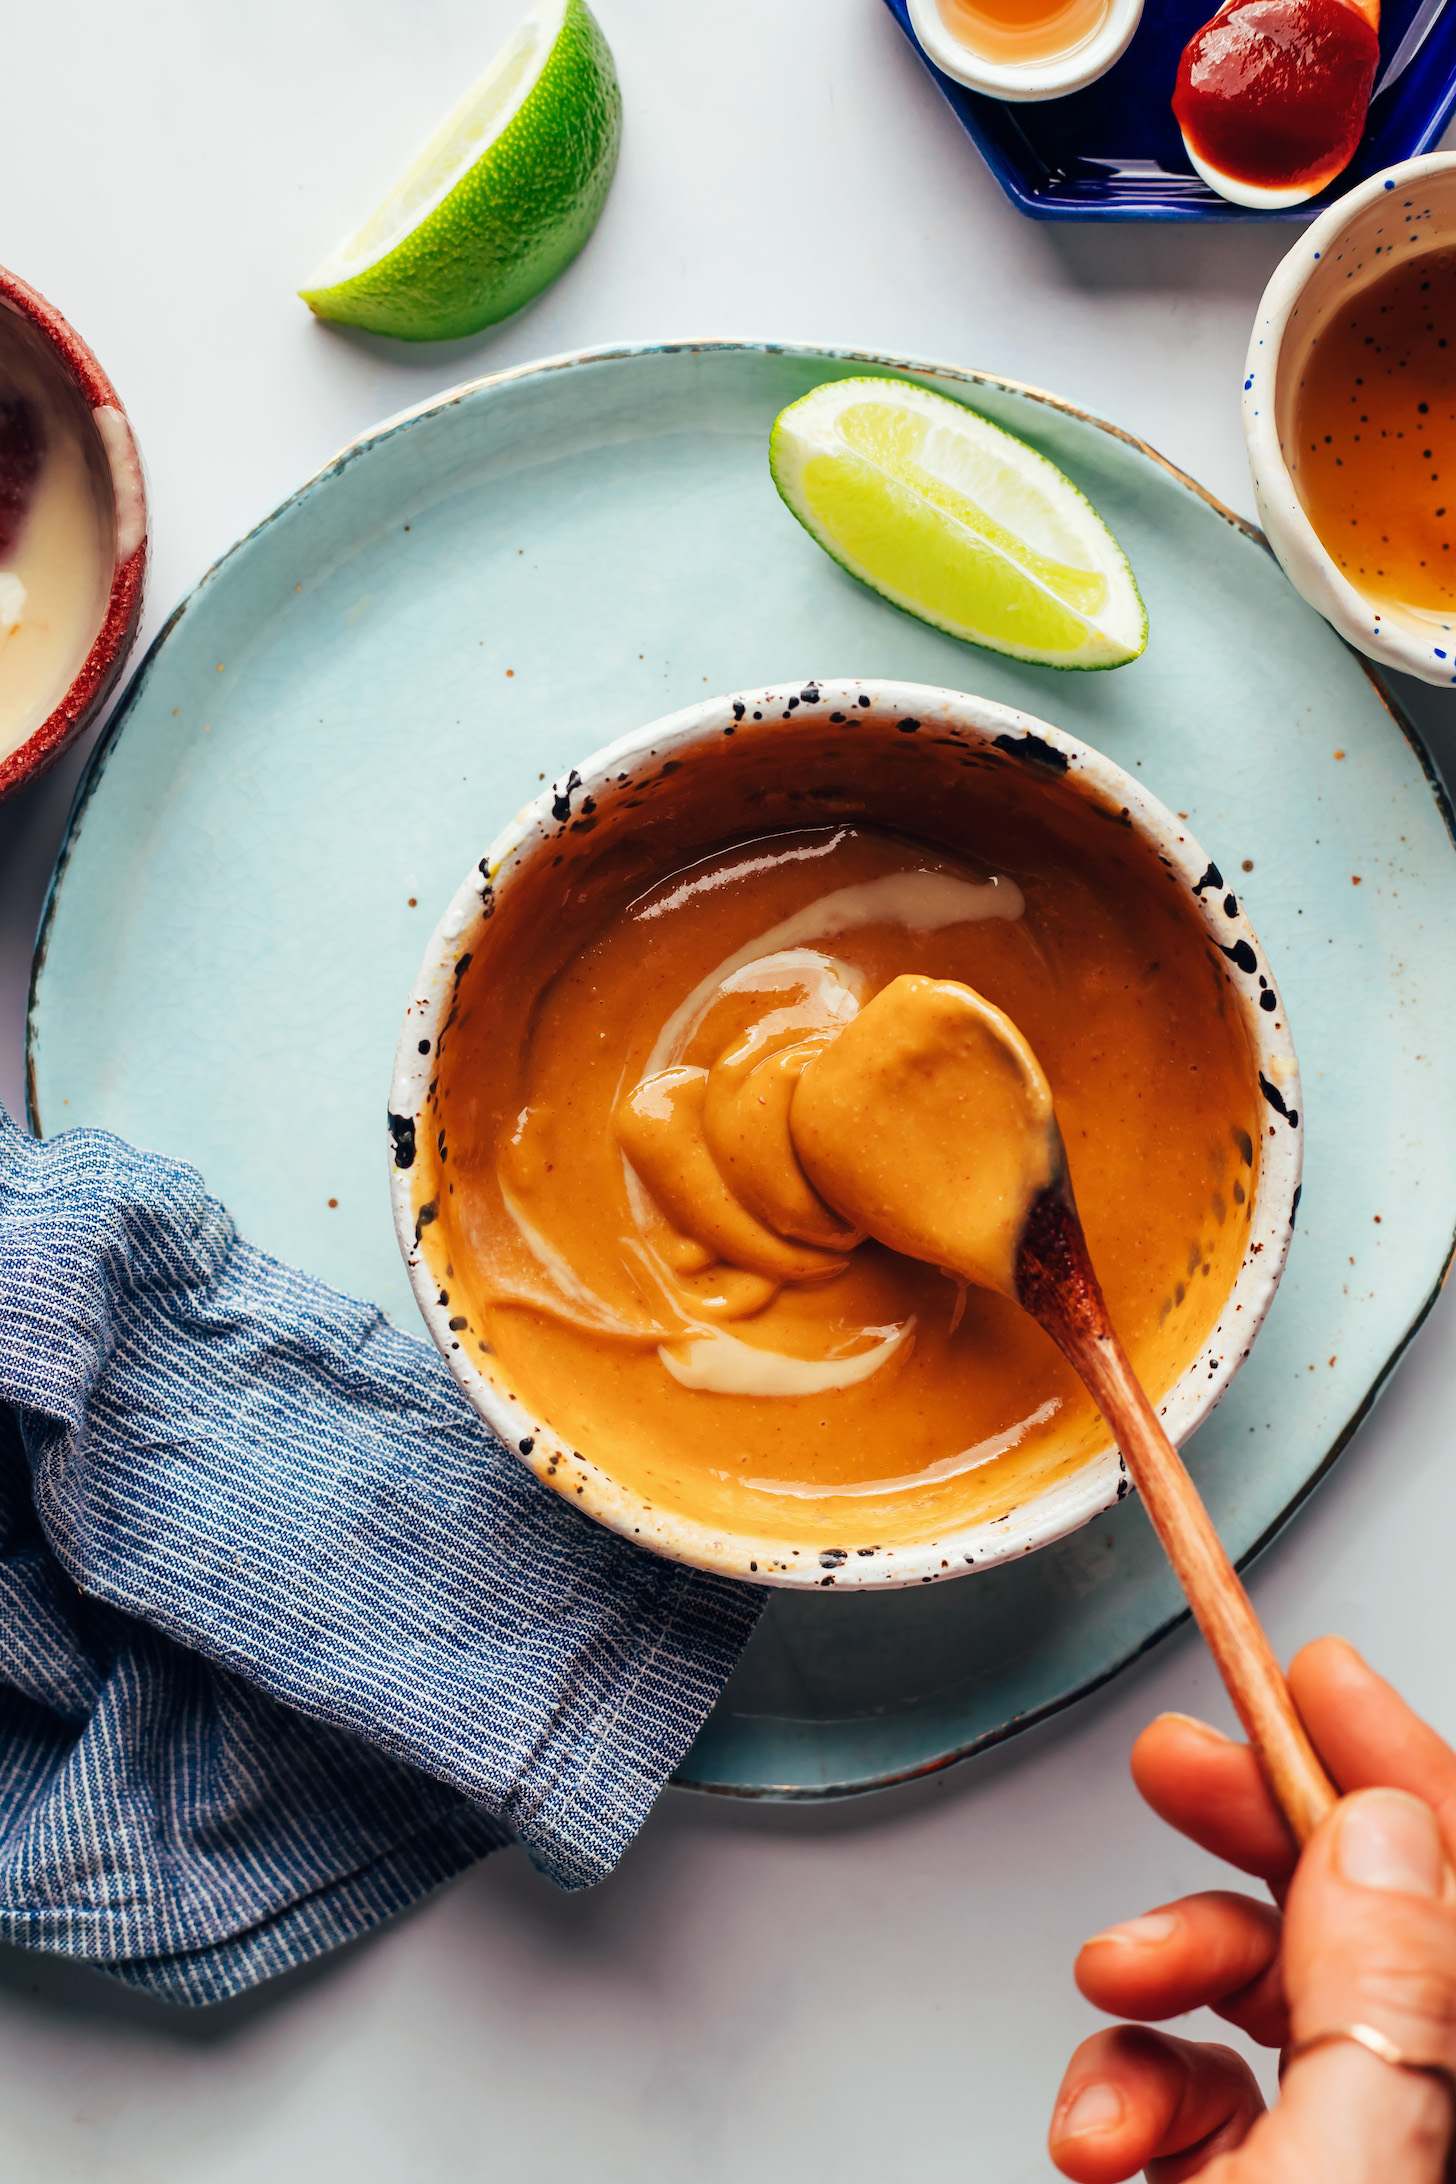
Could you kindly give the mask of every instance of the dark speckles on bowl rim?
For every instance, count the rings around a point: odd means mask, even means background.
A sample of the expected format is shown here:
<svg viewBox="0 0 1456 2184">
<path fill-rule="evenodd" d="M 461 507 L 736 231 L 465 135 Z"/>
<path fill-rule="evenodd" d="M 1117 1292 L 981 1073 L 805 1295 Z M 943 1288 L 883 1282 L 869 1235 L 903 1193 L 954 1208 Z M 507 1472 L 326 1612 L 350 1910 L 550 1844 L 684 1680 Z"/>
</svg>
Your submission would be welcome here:
<svg viewBox="0 0 1456 2184">
<path fill-rule="evenodd" d="M 1003 1563 L 1067 1535 L 1125 1496 L 1129 1481 L 1111 1444 L 1071 1477 L 999 1519 L 891 1548 L 839 1536 L 816 1548 L 767 1536 L 729 1534 L 649 1503 L 564 1442 L 524 1406 L 499 1371 L 485 1335 L 449 1306 L 428 1233 L 447 1166 L 434 1111 L 438 1047 L 457 1004 L 458 983 L 487 915 L 496 914 L 518 876 L 541 857 L 559 863 L 595 820 L 583 807 L 658 793 L 690 755 L 717 747 L 726 727 L 775 742 L 783 721 L 816 717 L 842 734 L 875 730 L 903 763 L 934 765 L 945 747 L 994 752 L 1048 781 L 1069 782 L 1115 825 L 1135 829 L 1196 907 L 1245 1028 L 1266 1108 L 1245 1258 L 1214 1331 L 1159 1409 L 1167 1429 L 1179 1443 L 1209 1414 L 1235 1378 L 1274 1296 L 1287 1254 L 1301 1174 L 1303 1138 L 1298 1066 L 1275 978 L 1236 895 L 1185 826 L 1110 760 L 1041 720 L 980 698 L 915 683 L 819 679 L 705 701 L 619 740 L 548 785 L 506 828 L 460 887 L 430 942 L 401 1029 L 389 1102 L 388 1141 L 395 1227 L 421 1313 L 455 1377 L 488 1424 L 541 1478 L 601 1522 L 665 1556 L 725 1575 L 789 1588 L 885 1588 L 929 1583 Z"/>
<path fill-rule="evenodd" d="M 148 512 L 141 460 L 127 415 L 112 384 L 88 346 L 53 305 L 19 277 L 0 266 L 0 308 L 21 317 L 44 342 L 88 408 L 111 481 L 115 521 L 115 557 L 103 621 L 82 664 L 60 701 L 18 748 L 0 760 L 0 800 L 11 795 L 45 772 L 97 717 L 118 682 L 141 622 L 148 551 Z"/>
</svg>

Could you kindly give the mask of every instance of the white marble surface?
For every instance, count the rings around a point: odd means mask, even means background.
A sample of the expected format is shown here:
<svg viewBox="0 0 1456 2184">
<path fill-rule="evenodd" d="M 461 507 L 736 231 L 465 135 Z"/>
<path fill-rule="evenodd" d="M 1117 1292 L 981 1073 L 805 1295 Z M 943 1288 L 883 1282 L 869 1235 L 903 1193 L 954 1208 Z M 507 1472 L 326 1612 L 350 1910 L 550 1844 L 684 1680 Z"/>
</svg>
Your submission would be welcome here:
<svg viewBox="0 0 1456 2184">
<path fill-rule="evenodd" d="M 598 0 L 624 82 L 627 122 L 620 174 L 596 238 L 553 290 L 506 328 L 448 348 L 404 349 L 316 326 L 291 290 L 367 206 L 495 47 L 521 0 L 257 0 L 246 10 L 174 0 L 9 11 L 0 153 L 0 256 L 60 305 L 94 345 L 127 401 L 150 466 L 155 554 L 148 635 L 207 562 L 361 426 L 470 374 L 595 341 L 705 333 L 847 341 L 951 359 L 1046 385 L 1137 432 L 1241 510 L 1251 510 L 1238 418 L 1238 372 L 1255 303 L 1288 230 L 1034 226 L 1007 206 L 877 0 Z M 1093 2022 L 1068 1973 L 1086 1932 L 1220 1872 L 1139 1809 L 1124 1763 L 1138 1725 L 1168 1705 L 1228 1717 L 1200 1647 L 1185 1634 L 1076 1711 L 954 1775 L 829 1811 L 756 1809 L 668 1794 L 615 1878 L 589 1895 L 561 1898 L 513 1853 L 493 1859 L 407 1919 L 313 1970 L 208 2014 L 172 2013 L 68 1966 L 0 1950 L 0 2173 L 33 2184 L 426 2184 L 509 2175 L 523 2184 L 903 2178 L 1048 2179 L 1043 2126 L 1065 2053 Z M 1456 1372 L 1452 1299 L 1438 1306 L 1387 1398 L 1252 1585 L 1280 1649 L 1330 1627 L 1349 1634 L 1449 1733 L 1456 1730 L 1456 1610 L 1448 1577 L 1456 1504 Z M 0 813 L 0 1099 L 20 1108 L 24 988 L 37 912 L 80 757 Z M 1437 750 L 1456 754 L 1456 710 L 1417 693 Z"/>
</svg>

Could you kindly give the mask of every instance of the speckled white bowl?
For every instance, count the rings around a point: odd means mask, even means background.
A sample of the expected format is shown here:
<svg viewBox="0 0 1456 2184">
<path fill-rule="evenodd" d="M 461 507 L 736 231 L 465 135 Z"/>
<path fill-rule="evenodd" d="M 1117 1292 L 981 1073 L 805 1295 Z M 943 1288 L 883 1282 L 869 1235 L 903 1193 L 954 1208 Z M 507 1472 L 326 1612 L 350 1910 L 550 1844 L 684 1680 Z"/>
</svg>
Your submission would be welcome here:
<svg viewBox="0 0 1456 2184">
<path fill-rule="evenodd" d="M 1437 153 L 1398 164 L 1372 177 L 1330 207 L 1307 229 L 1275 270 L 1256 314 L 1244 375 L 1243 417 L 1259 520 L 1290 581 L 1348 642 L 1370 658 L 1434 684 L 1456 684 L 1456 619 L 1376 607 L 1343 574 L 1314 531 L 1292 473 L 1295 401 L 1306 359 L 1335 308 L 1388 270 L 1392 258 L 1456 242 L 1456 153 Z"/>
<path fill-rule="evenodd" d="M 518 1400 L 452 1282 L 437 1209 L 451 1178 L 436 1095 L 440 1044 L 460 1009 L 480 1002 L 492 952 L 509 943 L 513 917 L 542 914 L 524 875 L 610 853 L 615 821 L 641 835 L 644 794 L 670 841 L 661 781 L 691 759 L 700 768 L 728 751 L 798 805 L 832 795 L 836 813 L 865 809 L 859 790 L 849 799 L 836 761 L 814 755 L 820 728 L 876 740 L 875 796 L 913 797 L 915 809 L 953 809 L 970 748 L 1074 791 L 1143 838 L 1196 906 L 1249 1040 L 1264 1096 L 1266 1122 L 1243 1262 L 1212 1335 L 1159 1407 L 1169 1435 L 1183 1442 L 1220 1400 L 1240 1368 L 1279 1284 L 1297 1209 L 1303 1141 L 1298 1069 L 1284 1011 L 1258 941 L 1226 881 L 1179 820 L 1109 759 L 1035 718 L 983 699 L 914 683 L 816 680 L 706 701 L 614 742 L 545 790 L 512 821 L 466 877 L 431 939 L 401 1029 L 390 1099 L 391 1184 L 396 1231 L 422 1315 L 454 1376 L 487 1423 L 547 1483 L 595 1519 L 667 1557 L 726 1575 L 779 1586 L 899 1587 L 987 1568 L 1063 1537 L 1127 1494 L 1128 1476 L 1111 1444 L 1072 1475 L 999 1518 L 940 1534 L 927 1515 L 925 1536 L 890 1548 L 836 1532 L 820 1546 L 717 1528 L 647 1501 L 570 1446 Z M 925 835 L 954 845 L 943 817 Z"/>
<path fill-rule="evenodd" d="M 936 67 L 969 88 L 1001 100 L 1016 103 L 1042 101 L 1064 97 L 1091 84 L 1108 71 L 1126 50 L 1141 19 L 1144 0 L 1112 0 L 1106 21 L 1092 38 L 1067 52 L 1036 63 L 1018 65 L 995 62 L 978 53 L 951 30 L 935 0 L 908 0 L 908 14 L 917 40 Z"/>
</svg>

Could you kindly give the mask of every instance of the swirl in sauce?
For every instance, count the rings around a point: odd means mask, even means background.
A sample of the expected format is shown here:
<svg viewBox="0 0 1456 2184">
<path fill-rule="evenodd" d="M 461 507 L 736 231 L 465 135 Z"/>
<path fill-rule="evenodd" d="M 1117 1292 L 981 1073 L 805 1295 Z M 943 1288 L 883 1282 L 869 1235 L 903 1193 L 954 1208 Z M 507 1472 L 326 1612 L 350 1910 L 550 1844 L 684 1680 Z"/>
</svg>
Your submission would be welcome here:
<svg viewBox="0 0 1456 2184">
<path fill-rule="evenodd" d="M 832 1524 L 837 1503 L 885 1542 L 924 1520 L 925 1497 L 994 1515 L 1106 1444 L 1101 1420 L 1041 1330 L 1008 1299 L 864 1235 L 797 1134 L 797 1090 L 828 1069 L 840 1037 L 905 974 L 972 987 L 1024 1029 L 1054 1088 L 1083 1217 L 1114 1315 L 1149 1386 L 1166 1390 L 1212 1324 L 1241 1259 L 1258 1121 L 1246 1046 L 1185 893 L 1135 840 L 1094 812 L 1050 831 L 1021 817 L 1015 779 L 990 784 L 977 824 L 1006 860 L 980 863 L 858 822 L 739 840 L 633 895 L 562 899 L 577 937 L 556 939 L 549 918 L 493 960 L 488 1010 L 466 999 L 440 1068 L 450 1132 L 433 1247 L 463 1341 L 491 1347 L 511 1388 L 574 1446 L 656 1502 L 731 1523 L 744 1495 L 776 1499 L 778 1526 Z"/>
</svg>

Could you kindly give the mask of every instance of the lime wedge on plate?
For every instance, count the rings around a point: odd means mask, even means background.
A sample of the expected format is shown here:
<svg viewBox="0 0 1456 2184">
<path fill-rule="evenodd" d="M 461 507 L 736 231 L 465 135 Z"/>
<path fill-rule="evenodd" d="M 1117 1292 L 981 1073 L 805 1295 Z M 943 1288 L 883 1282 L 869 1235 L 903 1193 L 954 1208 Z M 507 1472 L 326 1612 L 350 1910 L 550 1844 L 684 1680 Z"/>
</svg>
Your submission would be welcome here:
<svg viewBox="0 0 1456 2184">
<path fill-rule="evenodd" d="M 956 402 L 902 381 L 856 377 L 821 386 L 782 411 L 771 430 L 770 465 L 775 484 L 790 509 L 827 553 L 886 599 L 947 633 L 1026 661 L 1063 668 L 1113 668 L 1137 659 L 1147 645 L 1147 616 L 1125 555 L 1084 495 L 1046 457 Z"/>
<path fill-rule="evenodd" d="M 300 294 L 318 316 L 410 340 L 440 340 L 466 335 L 510 315 L 538 294 L 582 248 L 600 214 L 616 163 L 621 131 L 621 96 L 610 49 L 585 0 L 539 0 L 482 77 L 438 129 L 384 203 L 337 249 Z"/>
</svg>

